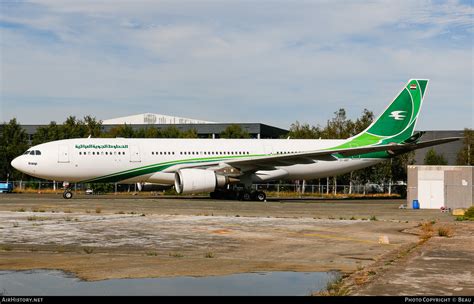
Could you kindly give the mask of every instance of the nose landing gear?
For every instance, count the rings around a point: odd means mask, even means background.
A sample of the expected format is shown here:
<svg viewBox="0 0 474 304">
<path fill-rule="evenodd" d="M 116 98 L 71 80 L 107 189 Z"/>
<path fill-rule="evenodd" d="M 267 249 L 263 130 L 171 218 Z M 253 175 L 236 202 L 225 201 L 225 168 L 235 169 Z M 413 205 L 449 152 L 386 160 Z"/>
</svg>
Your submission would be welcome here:
<svg viewBox="0 0 474 304">
<path fill-rule="evenodd" d="M 65 182 L 67 181 L 63 182 L 64 191 L 63 194 L 63 198 L 66 199 L 71 199 L 73 196 L 73 194 L 71 190 L 70 191 L 70 186 L 69 182 Z"/>
<path fill-rule="evenodd" d="M 71 199 L 73 197 L 73 193 L 68 189 L 66 189 L 63 194 L 63 198 L 66 199 Z"/>
</svg>

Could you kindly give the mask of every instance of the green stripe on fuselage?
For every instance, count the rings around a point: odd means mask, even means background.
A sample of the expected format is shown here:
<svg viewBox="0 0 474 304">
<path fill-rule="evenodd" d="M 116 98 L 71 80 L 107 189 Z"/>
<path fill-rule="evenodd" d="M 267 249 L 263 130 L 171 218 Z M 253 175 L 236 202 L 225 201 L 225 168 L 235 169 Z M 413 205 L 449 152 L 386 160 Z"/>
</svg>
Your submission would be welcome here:
<svg viewBox="0 0 474 304">
<path fill-rule="evenodd" d="M 245 155 L 227 156 L 207 158 L 197 158 L 181 160 L 177 160 L 160 163 L 153 164 L 122 171 L 99 177 L 82 181 L 80 182 L 90 182 L 99 183 L 112 182 L 116 182 L 143 175 L 162 171 L 172 166 L 182 164 L 190 164 L 210 162 L 221 160 L 224 160 L 240 158 L 251 157 L 266 156 L 266 154 L 256 154 L 254 155 Z"/>
</svg>

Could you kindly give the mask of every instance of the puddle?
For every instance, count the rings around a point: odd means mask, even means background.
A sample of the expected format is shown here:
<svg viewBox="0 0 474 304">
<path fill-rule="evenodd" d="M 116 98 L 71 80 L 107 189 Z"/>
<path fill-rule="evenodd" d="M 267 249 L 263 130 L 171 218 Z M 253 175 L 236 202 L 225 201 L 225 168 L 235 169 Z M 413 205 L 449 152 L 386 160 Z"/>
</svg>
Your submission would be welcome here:
<svg viewBox="0 0 474 304">
<path fill-rule="evenodd" d="M 270 272 L 237 274 L 225 276 L 197 277 L 150 278 L 130 279 L 114 279 L 90 282 L 84 281 L 60 271 L 50 270 L 34 270 L 30 271 L 0 271 L 0 295 L 34 296 L 48 295 L 52 296 L 67 295 L 115 295 L 119 296 L 160 295 L 166 296 L 179 295 L 210 295 L 221 296 L 244 295 L 267 296 L 305 296 L 317 291 L 325 289 L 327 282 L 335 278 L 339 274 L 335 272 Z"/>
</svg>

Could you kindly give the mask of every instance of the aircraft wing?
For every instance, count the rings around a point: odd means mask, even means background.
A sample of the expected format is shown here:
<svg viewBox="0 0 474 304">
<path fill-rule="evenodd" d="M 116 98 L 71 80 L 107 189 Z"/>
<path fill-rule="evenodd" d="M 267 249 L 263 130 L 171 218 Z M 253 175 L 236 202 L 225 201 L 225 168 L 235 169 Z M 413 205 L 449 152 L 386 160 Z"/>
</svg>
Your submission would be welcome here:
<svg viewBox="0 0 474 304">
<path fill-rule="evenodd" d="M 396 155 L 414 150 L 455 141 L 461 139 L 461 137 L 451 137 L 447 138 L 437 139 L 416 143 L 397 144 L 397 143 L 383 145 L 359 147 L 310 151 L 299 153 L 280 155 L 278 154 L 262 156 L 256 156 L 245 158 L 223 160 L 202 164 L 189 164 L 181 166 L 177 169 L 193 167 L 196 168 L 206 168 L 213 169 L 217 166 L 221 167 L 225 165 L 240 169 L 243 172 L 247 171 L 270 170 L 280 166 L 287 166 L 301 164 L 310 164 L 319 160 L 330 161 L 336 161 L 338 156 L 346 157 L 375 152 L 386 151 L 392 155 Z"/>
</svg>

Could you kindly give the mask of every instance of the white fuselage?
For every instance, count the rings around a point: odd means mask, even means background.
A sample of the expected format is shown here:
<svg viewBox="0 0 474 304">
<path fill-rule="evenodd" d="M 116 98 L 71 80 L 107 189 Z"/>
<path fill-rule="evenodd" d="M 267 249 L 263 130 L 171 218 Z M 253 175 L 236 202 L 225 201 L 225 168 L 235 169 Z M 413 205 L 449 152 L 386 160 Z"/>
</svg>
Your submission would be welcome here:
<svg viewBox="0 0 474 304">
<path fill-rule="evenodd" d="M 347 140 L 333 140 L 265 139 L 136 139 L 114 138 L 82 138 L 62 140 L 41 144 L 28 149 L 34 153 L 19 156 L 11 163 L 14 167 L 32 176 L 51 180 L 75 182 L 121 182 L 125 183 L 144 182 L 174 184 L 174 172 L 181 168 L 185 168 L 197 163 L 205 165 L 206 161 L 225 160 L 255 156 L 285 154 L 319 150 L 336 146 Z M 251 175 L 252 181 L 257 182 L 274 180 L 297 179 L 311 179 L 337 175 L 373 165 L 384 160 L 376 158 L 343 158 L 329 161 L 317 160 L 310 164 L 301 164 L 285 166 L 275 166 L 276 170 L 262 171 L 257 171 Z M 129 170 L 136 173 L 128 175 Z M 146 169 L 152 165 L 154 169 Z"/>
</svg>

